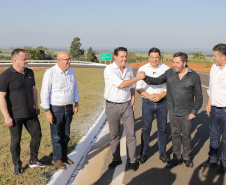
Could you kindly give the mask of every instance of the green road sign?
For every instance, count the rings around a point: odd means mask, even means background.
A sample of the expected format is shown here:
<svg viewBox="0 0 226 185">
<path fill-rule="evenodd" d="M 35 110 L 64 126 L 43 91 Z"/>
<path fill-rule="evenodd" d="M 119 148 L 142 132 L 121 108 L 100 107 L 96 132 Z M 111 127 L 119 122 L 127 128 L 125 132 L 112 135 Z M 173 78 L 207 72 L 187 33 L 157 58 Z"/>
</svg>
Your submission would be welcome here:
<svg viewBox="0 0 226 185">
<path fill-rule="evenodd" d="M 106 61 L 110 60 L 111 62 L 112 58 L 112 54 L 99 54 L 99 60 L 102 61 Z"/>
</svg>

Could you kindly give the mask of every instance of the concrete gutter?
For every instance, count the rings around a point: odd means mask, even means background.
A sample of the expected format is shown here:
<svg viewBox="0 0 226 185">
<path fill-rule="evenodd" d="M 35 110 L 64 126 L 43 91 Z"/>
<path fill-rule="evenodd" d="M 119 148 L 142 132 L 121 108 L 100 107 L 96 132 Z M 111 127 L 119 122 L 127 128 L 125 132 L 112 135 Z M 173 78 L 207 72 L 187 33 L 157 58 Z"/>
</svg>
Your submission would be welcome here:
<svg viewBox="0 0 226 185">
<path fill-rule="evenodd" d="M 55 173 L 53 175 L 50 179 L 50 183 L 49 181 L 48 185 L 66 185 L 74 171 L 76 170 L 79 165 L 80 161 L 82 161 L 88 151 L 90 147 L 93 143 L 93 141 L 96 137 L 104 123 L 105 123 L 106 119 L 105 109 L 104 109 L 96 121 L 94 125 L 90 128 L 88 132 L 80 141 L 76 147 L 74 151 L 73 151 L 67 156 L 75 162 L 73 165 L 70 165 L 66 164 L 67 168 L 67 170 L 59 170 Z"/>
</svg>

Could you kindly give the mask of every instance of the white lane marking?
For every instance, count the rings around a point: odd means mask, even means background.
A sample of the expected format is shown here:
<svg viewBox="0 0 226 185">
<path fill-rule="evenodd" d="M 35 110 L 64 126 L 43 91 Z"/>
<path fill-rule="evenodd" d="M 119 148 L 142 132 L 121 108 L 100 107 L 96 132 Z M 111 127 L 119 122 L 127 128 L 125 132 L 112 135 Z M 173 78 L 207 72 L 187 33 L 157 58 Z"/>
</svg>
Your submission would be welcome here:
<svg viewBox="0 0 226 185">
<path fill-rule="evenodd" d="M 112 185 L 122 185 L 123 180 L 125 172 L 126 163 L 127 159 L 126 146 L 126 140 L 125 131 L 124 129 L 123 134 L 120 140 L 120 154 L 122 157 L 122 164 L 117 166 L 115 170 L 111 184 Z"/>
</svg>

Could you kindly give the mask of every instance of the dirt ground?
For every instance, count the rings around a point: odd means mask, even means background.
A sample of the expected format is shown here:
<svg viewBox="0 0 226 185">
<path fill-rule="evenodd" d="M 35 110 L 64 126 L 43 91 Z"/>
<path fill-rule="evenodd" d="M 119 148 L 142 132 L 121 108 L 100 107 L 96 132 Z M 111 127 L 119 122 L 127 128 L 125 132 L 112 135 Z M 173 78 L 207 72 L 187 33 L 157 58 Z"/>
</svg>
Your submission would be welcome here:
<svg viewBox="0 0 226 185">
<path fill-rule="evenodd" d="M 195 71 L 201 72 L 205 72 L 209 73 L 211 68 L 212 64 L 203 63 L 193 62 L 188 62 L 188 67 L 194 70 Z M 147 63 L 149 62 L 142 62 L 140 63 L 127 63 L 130 67 L 134 68 L 138 68 Z M 172 68 L 173 66 L 173 62 L 171 61 L 164 61 L 166 62 L 161 62 L 167 65 Z"/>
</svg>

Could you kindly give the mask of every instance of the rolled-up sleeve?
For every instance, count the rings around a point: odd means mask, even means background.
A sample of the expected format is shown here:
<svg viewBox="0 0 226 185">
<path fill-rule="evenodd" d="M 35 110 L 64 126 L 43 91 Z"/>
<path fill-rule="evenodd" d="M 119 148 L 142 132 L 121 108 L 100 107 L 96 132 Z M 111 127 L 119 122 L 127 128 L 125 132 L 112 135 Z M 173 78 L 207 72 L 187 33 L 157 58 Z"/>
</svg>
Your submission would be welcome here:
<svg viewBox="0 0 226 185">
<path fill-rule="evenodd" d="M 104 73 L 104 77 L 107 82 L 112 84 L 116 86 L 116 87 L 120 87 L 118 86 L 124 81 L 110 68 L 105 68 Z"/>
</svg>

